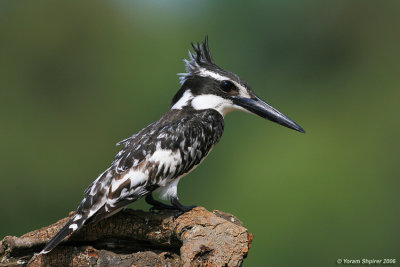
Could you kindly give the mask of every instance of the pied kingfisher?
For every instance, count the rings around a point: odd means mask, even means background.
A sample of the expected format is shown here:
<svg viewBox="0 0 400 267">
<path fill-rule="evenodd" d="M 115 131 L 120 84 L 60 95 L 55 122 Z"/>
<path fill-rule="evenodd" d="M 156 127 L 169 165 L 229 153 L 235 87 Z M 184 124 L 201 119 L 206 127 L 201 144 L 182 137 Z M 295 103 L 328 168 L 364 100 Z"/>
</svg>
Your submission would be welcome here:
<svg viewBox="0 0 400 267">
<path fill-rule="evenodd" d="M 156 209 L 175 209 L 182 213 L 190 210 L 196 206 L 184 206 L 178 201 L 177 186 L 181 178 L 186 175 L 201 163 L 218 142 L 223 134 L 224 126 L 224 118 L 230 111 L 239 110 L 255 114 L 300 132 L 305 132 L 302 128 L 290 119 L 257 97 L 246 82 L 236 75 L 217 66 L 212 59 L 207 36 L 203 43 L 192 44 L 194 52 L 189 52 L 189 60 L 184 60 L 187 73 L 181 74 L 181 87 L 172 99 L 170 110 L 156 122 L 151 124 L 132 136 L 118 143 L 125 146 L 116 156 L 110 167 L 101 174 L 85 191 L 85 196 L 72 219 L 57 233 L 40 253 L 48 253 L 70 234 L 80 229 L 84 224 L 97 222 L 102 219 L 116 213 L 129 204 L 143 197 L 150 204 Z M 160 198 L 171 201 L 171 206 L 155 200 L 152 196 L 153 192 L 158 193 Z"/>
</svg>

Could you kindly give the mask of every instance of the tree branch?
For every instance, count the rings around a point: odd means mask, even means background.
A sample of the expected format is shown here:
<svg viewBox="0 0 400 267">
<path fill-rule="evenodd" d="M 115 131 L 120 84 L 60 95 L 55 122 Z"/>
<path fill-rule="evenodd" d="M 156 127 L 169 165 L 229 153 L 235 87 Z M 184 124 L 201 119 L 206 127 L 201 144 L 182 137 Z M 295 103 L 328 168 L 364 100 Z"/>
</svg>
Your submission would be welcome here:
<svg viewBox="0 0 400 267">
<path fill-rule="evenodd" d="M 33 254 L 40 251 L 43 247 L 64 225 L 70 218 L 65 218 L 49 226 L 26 234 L 20 237 L 7 236 L 0 243 L 0 266 L 133 266 L 240 266 L 247 255 L 250 248 L 253 237 L 235 216 L 216 210 L 211 213 L 200 206 L 174 219 L 174 211 L 161 211 L 157 213 L 126 209 L 111 217 L 103 220 L 96 224 L 89 224 L 68 238 L 51 252 L 45 255 Z M 72 212 L 69 217 L 73 216 Z"/>
</svg>

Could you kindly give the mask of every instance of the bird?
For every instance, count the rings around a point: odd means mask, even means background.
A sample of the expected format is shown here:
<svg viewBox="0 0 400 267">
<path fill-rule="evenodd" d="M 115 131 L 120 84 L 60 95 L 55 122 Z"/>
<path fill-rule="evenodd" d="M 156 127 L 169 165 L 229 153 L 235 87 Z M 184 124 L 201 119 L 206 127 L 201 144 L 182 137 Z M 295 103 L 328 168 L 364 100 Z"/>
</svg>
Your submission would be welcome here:
<svg viewBox="0 0 400 267">
<path fill-rule="evenodd" d="M 207 35 L 203 42 L 191 43 L 193 51 L 189 50 L 189 59 L 184 59 L 186 67 L 186 73 L 180 73 L 180 88 L 174 95 L 170 104 L 170 109 L 157 121 L 149 125 L 130 137 L 116 144 L 124 146 L 115 157 L 110 167 L 98 176 L 85 191 L 84 196 L 74 215 L 66 224 L 45 246 L 39 254 L 45 254 L 50 252 L 70 234 L 79 230 L 86 224 L 95 223 L 118 212 L 129 204 L 144 197 L 147 203 L 153 206 L 152 209 L 174 209 L 178 211 L 177 217 L 197 206 L 185 206 L 178 201 L 177 187 L 180 180 L 194 169 L 201 163 L 220 140 L 224 130 L 224 119 L 227 114 L 236 110 L 252 113 L 299 132 L 305 133 L 304 129 L 279 111 L 257 97 L 247 82 L 235 74 L 221 68 L 215 64 L 210 51 Z M 155 199 L 152 194 L 157 194 L 161 200 L 169 201 L 171 205 Z"/>
</svg>

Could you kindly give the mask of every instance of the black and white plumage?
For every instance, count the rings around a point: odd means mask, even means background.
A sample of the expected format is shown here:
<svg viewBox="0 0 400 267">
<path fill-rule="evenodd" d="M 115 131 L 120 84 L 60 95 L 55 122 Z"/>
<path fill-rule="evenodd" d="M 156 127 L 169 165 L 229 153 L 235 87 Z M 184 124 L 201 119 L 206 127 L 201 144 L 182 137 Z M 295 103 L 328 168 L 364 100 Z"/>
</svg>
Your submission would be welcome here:
<svg viewBox="0 0 400 267">
<path fill-rule="evenodd" d="M 78 230 L 86 223 L 94 223 L 119 211 L 127 205 L 145 196 L 147 202 L 158 208 L 173 208 L 184 212 L 189 210 L 195 206 L 186 207 L 179 203 L 177 193 L 177 186 L 180 179 L 198 166 L 218 142 L 223 134 L 225 115 L 234 110 L 241 110 L 256 114 L 290 128 L 303 132 L 302 128 L 278 111 L 259 99 L 250 88 L 248 84 L 236 75 L 220 68 L 213 62 L 206 37 L 204 43 L 193 45 L 194 53 L 189 52 L 190 60 L 185 60 L 187 73 L 181 74 L 181 87 L 172 99 L 171 108 L 160 120 L 151 124 L 129 138 L 117 143 L 125 146 L 116 156 L 110 167 L 99 176 L 85 191 L 85 196 L 78 208 L 75 215 L 65 226 L 45 247 L 41 253 L 48 253 L 70 234 Z M 170 201 L 172 206 L 156 201 L 152 196 L 153 192 L 158 193 L 161 199 Z"/>
</svg>

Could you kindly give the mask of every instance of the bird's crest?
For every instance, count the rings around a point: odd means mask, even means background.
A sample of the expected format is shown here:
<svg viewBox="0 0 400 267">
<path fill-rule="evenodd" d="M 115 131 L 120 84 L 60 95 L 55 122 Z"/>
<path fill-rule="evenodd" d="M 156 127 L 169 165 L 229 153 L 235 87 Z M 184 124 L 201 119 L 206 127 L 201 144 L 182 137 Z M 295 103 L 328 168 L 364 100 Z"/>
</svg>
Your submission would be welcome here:
<svg viewBox="0 0 400 267">
<path fill-rule="evenodd" d="M 181 84 L 183 84 L 188 77 L 195 74 L 199 73 L 201 68 L 206 68 L 212 66 L 217 67 L 214 62 L 212 58 L 209 46 L 208 40 L 208 36 L 206 36 L 204 41 L 200 43 L 195 43 L 197 44 L 191 43 L 193 48 L 194 52 L 189 50 L 189 59 L 184 59 L 186 66 L 186 73 L 179 73 Z"/>
</svg>

